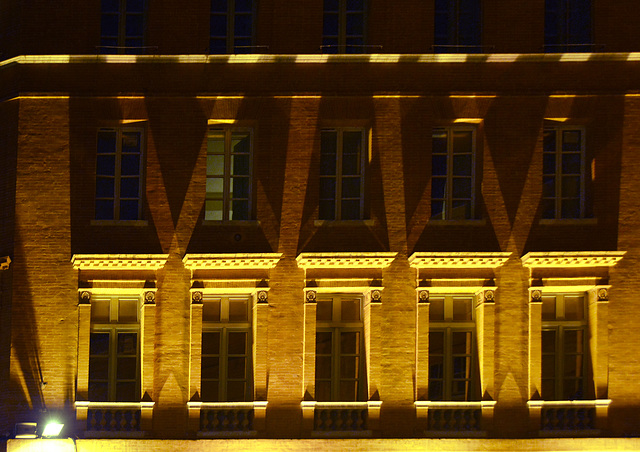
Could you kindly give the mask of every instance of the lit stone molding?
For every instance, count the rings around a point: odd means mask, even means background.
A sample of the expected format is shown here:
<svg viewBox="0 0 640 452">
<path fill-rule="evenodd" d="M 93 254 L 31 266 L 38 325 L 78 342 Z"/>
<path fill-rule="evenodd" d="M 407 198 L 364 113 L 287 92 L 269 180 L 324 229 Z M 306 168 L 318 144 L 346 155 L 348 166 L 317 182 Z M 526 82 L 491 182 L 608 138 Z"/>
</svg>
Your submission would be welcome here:
<svg viewBox="0 0 640 452">
<path fill-rule="evenodd" d="M 0 257 L 0 270 L 8 270 L 10 266 L 11 260 L 9 256 L 3 256 L 5 257 Z"/>
<path fill-rule="evenodd" d="M 192 293 L 192 301 L 194 304 L 198 304 L 202 303 L 203 297 L 203 292 L 199 291 L 195 291 L 193 292 Z"/>
<path fill-rule="evenodd" d="M 343 268 L 361 269 L 374 268 L 382 269 L 388 267 L 397 255 L 395 252 L 365 252 L 361 253 L 302 253 L 296 259 L 299 267 L 306 269 Z"/>
<path fill-rule="evenodd" d="M 257 293 L 257 302 L 260 303 L 268 303 L 268 292 L 265 290 L 259 290 Z"/>
<path fill-rule="evenodd" d="M 418 293 L 418 298 L 419 302 L 424 303 L 428 303 L 429 301 L 429 291 L 425 290 L 419 290 Z"/>
<path fill-rule="evenodd" d="M 79 255 L 77 254 L 72 256 L 71 260 L 74 269 L 83 270 L 149 270 L 156 271 L 163 267 L 168 258 L 168 254 L 146 255 Z"/>
<path fill-rule="evenodd" d="M 282 253 L 245 253 L 243 254 L 188 254 L 183 258 L 183 262 L 186 268 L 190 270 L 232 269 L 271 269 L 275 267 L 282 256 Z"/>
<path fill-rule="evenodd" d="M 155 291 L 146 291 L 144 294 L 144 303 L 147 304 L 155 304 Z"/>
<path fill-rule="evenodd" d="M 316 301 L 317 295 L 316 291 L 311 290 L 307 290 L 309 291 L 306 291 L 306 302 L 309 303 L 315 303 Z"/>
<path fill-rule="evenodd" d="M 574 267 L 610 267 L 615 265 L 622 259 L 626 252 L 624 251 L 582 251 L 578 252 L 532 252 L 528 253 L 522 257 L 522 262 L 523 266 L 533 268 L 551 268 Z"/>
<path fill-rule="evenodd" d="M 488 269 L 494 269 L 500 267 L 508 260 L 512 253 L 508 252 L 472 252 L 468 253 L 460 252 L 416 252 L 409 257 L 409 262 L 412 267 L 417 268 L 442 268 L 465 269 L 469 268 Z"/>
<path fill-rule="evenodd" d="M 541 302 L 542 300 L 542 291 L 539 289 L 535 289 L 530 291 L 530 301 L 533 302 Z"/>
<path fill-rule="evenodd" d="M 596 289 L 597 300 L 600 301 L 608 301 L 609 297 L 608 296 L 608 289 L 604 287 L 601 287 Z"/>
<path fill-rule="evenodd" d="M 79 299 L 81 304 L 86 304 L 90 303 L 92 294 L 90 293 L 92 292 L 84 290 L 79 293 Z"/>
</svg>

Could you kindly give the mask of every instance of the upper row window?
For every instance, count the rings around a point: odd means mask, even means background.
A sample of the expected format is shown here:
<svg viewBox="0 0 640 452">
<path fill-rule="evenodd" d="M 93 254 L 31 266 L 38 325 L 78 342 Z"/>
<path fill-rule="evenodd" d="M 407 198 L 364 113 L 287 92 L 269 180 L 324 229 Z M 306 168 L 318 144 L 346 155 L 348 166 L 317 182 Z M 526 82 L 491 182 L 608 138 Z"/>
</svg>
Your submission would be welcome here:
<svg viewBox="0 0 640 452">
<path fill-rule="evenodd" d="M 100 220 L 141 220 L 142 214 L 144 152 L 144 129 L 137 127 L 99 128 L 97 142 L 95 200 L 95 219 Z M 207 143 L 205 221 L 253 220 L 253 136 L 251 128 L 209 128 Z M 476 127 L 467 125 L 434 128 L 432 133 L 431 220 L 467 220 L 477 218 L 479 190 Z M 368 154 L 368 134 L 364 128 L 333 128 L 321 130 L 320 138 L 319 193 L 319 220 L 365 220 L 365 173 Z M 549 126 L 544 128 L 542 215 L 543 219 L 580 219 L 586 217 L 585 184 L 586 163 L 584 129 L 574 126 Z"/>
<path fill-rule="evenodd" d="M 482 16 L 480 0 L 434 0 L 434 52 L 439 53 L 478 53 L 482 51 Z M 209 54 L 254 53 L 258 48 L 255 41 L 256 0 L 211 0 Z M 100 53 L 111 54 L 116 53 L 137 54 L 144 53 L 147 5 L 145 0 L 101 0 L 101 30 Z M 546 52 L 591 51 L 591 0 L 545 0 L 544 48 Z M 367 9 L 366 0 L 323 0 L 323 29 L 321 51 L 325 53 L 364 53 L 368 47 L 366 40 Z"/>
</svg>

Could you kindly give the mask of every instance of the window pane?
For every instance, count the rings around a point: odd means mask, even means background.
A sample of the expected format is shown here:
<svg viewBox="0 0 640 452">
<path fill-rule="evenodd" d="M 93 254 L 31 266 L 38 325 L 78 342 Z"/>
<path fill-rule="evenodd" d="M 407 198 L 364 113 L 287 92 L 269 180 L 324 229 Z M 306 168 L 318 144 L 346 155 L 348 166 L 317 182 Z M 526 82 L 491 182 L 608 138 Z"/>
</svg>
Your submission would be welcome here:
<svg viewBox="0 0 640 452">
<path fill-rule="evenodd" d="M 431 218 L 434 219 L 444 219 L 445 206 L 445 202 L 443 201 L 432 201 L 431 206 Z"/>
<path fill-rule="evenodd" d="M 343 155 L 342 164 L 342 175 L 360 175 L 360 154 L 348 153 L 345 152 Z"/>
<path fill-rule="evenodd" d="M 144 8 L 144 0 L 126 0 L 126 11 L 129 12 L 143 12 Z"/>
<path fill-rule="evenodd" d="M 331 356 L 316 356 L 316 379 L 330 379 L 332 375 L 332 365 L 331 367 L 332 360 Z"/>
<path fill-rule="evenodd" d="M 122 357 L 117 359 L 117 380 L 135 380 L 136 376 L 137 358 L 135 357 Z"/>
<path fill-rule="evenodd" d="M 451 212 L 450 219 L 456 220 L 467 219 L 471 218 L 471 202 L 466 200 L 454 200 L 452 203 L 452 208 Z"/>
<path fill-rule="evenodd" d="M 464 155 L 453 155 L 453 163 L 452 174 L 455 176 L 472 176 L 472 157 L 469 153 Z"/>
<path fill-rule="evenodd" d="M 101 10 L 103 13 L 106 12 L 119 12 L 119 0 L 102 0 L 101 3 Z"/>
<path fill-rule="evenodd" d="M 555 185 L 555 176 L 544 176 L 543 179 L 543 197 L 548 198 L 555 198 L 556 194 L 555 193 L 556 190 Z"/>
<path fill-rule="evenodd" d="M 249 175 L 250 158 L 248 154 L 242 154 L 238 155 L 232 155 L 232 175 Z"/>
<path fill-rule="evenodd" d="M 465 178 L 455 177 L 451 180 L 453 181 L 452 185 L 453 185 L 452 195 L 454 199 L 459 198 L 470 199 L 472 195 L 471 190 L 472 189 L 471 178 Z"/>
<path fill-rule="evenodd" d="M 556 167 L 556 153 L 549 153 L 545 152 L 543 155 L 543 174 L 550 175 L 554 175 Z"/>
<path fill-rule="evenodd" d="M 108 383 L 104 382 L 98 382 L 90 381 L 89 385 L 88 394 L 89 400 L 95 402 L 104 402 L 108 401 Z"/>
<path fill-rule="evenodd" d="M 138 398 L 136 394 L 137 384 L 136 382 L 120 382 L 116 384 L 116 402 L 132 402 L 137 401 Z"/>
<path fill-rule="evenodd" d="M 436 354 L 440 355 L 444 354 L 444 332 L 440 331 L 429 331 L 429 351 L 430 355 L 432 354 Z"/>
<path fill-rule="evenodd" d="M 223 218 L 222 212 L 223 210 L 223 201 L 213 201 L 207 200 L 205 203 L 205 220 L 217 221 L 221 221 Z"/>
<path fill-rule="evenodd" d="M 98 154 L 97 159 L 96 174 L 106 176 L 115 176 L 115 155 L 106 155 Z"/>
<path fill-rule="evenodd" d="M 429 360 L 429 379 L 441 379 L 444 375 L 444 371 L 443 356 L 435 355 L 434 356 L 430 355 Z"/>
<path fill-rule="evenodd" d="M 433 176 L 447 176 L 447 155 L 434 154 L 432 157 L 432 172 Z"/>
<path fill-rule="evenodd" d="M 114 220 L 114 200 L 96 200 L 96 207 L 95 205 L 96 213 L 96 220 Z"/>
<path fill-rule="evenodd" d="M 218 381 L 202 381 L 202 393 L 201 397 L 203 401 L 219 401 L 219 385 Z"/>
<path fill-rule="evenodd" d="M 229 299 L 229 321 L 234 322 L 242 322 L 247 321 L 247 299 Z"/>
<path fill-rule="evenodd" d="M 554 379 L 556 375 L 555 362 L 555 355 L 542 355 L 542 379 Z"/>
<path fill-rule="evenodd" d="M 360 200 L 358 199 L 356 200 L 343 200 L 341 203 L 341 220 L 357 220 L 361 219 L 360 208 Z"/>
<path fill-rule="evenodd" d="M 120 203 L 120 211 L 119 220 L 139 220 L 139 204 L 137 200 L 122 200 Z"/>
<path fill-rule="evenodd" d="M 344 322 L 356 322 L 360 321 L 360 299 L 347 299 L 343 298 L 341 301 L 341 320 Z"/>
<path fill-rule="evenodd" d="M 324 220 L 335 220 L 335 200 L 321 200 L 319 203 L 319 219 Z"/>
<path fill-rule="evenodd" d="M 328 199 L 332 200 L 335 199 L 336 193 L 336 182 L 335 178 L 322 177 L 320 180 L 320 199 Z"/>
<path fill-rule="evenodd" d="M 429 301 L 429 321 L 444 321 L 444 299 L 440 298 L 431 298 Z"/>
<path fill-rule="evenodd" d="M 542 320 L 556 320 L 556 296 L 542 296 Z"/>
<path fill-rule="evenodd" d="M 565 312 L 564 314 L 566 320 L 584 320 L 584 297 L 569 296 L 565 296 L 564 299 Z"/>
<path fill-rule="evenodd" d="M 228 378 L 233 379 L 245 379 L 245 371 L 246 359 L 243 357 L 229 357 L 228 360 L 227 374 Z"/>
<path fill-rule="evenodd" d="M 340 354 L 358 354 L 360 345 L 360 337 L 358 332 L 342 332 L 340 336 Z"/>
<path fill-rule="evenodd" d="M 214 12 L 227 12 L 227 0 L 212 0 L 211 5 L 211 11 Z"/>
<path fill-rule="evenodd" d="M 316 332 L 316 353 L 317 355 L 321 354 L 325 354 L 330 355 L 332 352 L 332 332 Z"/>
<path fill-rule="evenodd" d="M 144 30 L 143 23 L 143 16 L 140 14 L 131 15 L 133 14 L 128 14 L 126 17 L 126 25 L 125 23 L 126 31 L 126 36 L 142 36 Z"/>
<path fill-rule="evenodd" d="M 555 354 L 556 350 L 556 330 L 542 330 L 542 354 Z"/>
<path fill-rule="evenodd" d="M 433 381 L 429 381 L 428 392 L 428 396 L 429 400 L 435 401 L 439 401 L 443 399 L 443 388 L 442 381 L 436 380 Z M 431 370 L 431 364 L 430 367 Z"/>
<path fill-rule="evenodd" d="M 220 332 L 203 332 L 202 339 L 202 353 L 208 355 L 218 355 L 220 352 Z"/>
<path fill-rule="evenodd" d="M 325 299 L 323 300 L 317 300 L 317 308 L 316 315 L 317 321 L 331 321 L 332 319 L 333 300 L 329 299 Z"/>
<path fill-rule="evenodd" d="M 207 155 L 207 175 L 213 175 L 224 176 L 224 155 L 219 155 Z"/>
<path fill-rule="evenodd" d="M 227 401 L 245 401 L 246 382 L 242 381 L 231 381 L 227 383 Z"/>
<path fill-rule="evenodd" d="M 231 220 L 249 220 L 249 208 L 248 201 L 244 200 L 233 200 L 230 204 L 230 214 L 229 216 Z"/>
<path fill-rule="evenodd" d="M 340 401 L 357 401 L 357 381 L 340 381 Z"/>
<path fill-rule="evenodd" d="M 346 34 L 353 36 L 360 36 L 364 34 L 364 19 L 363 14 L 346 14 Z"/>
<path fill-rule="evenodd" d="M 452 387 L 451 400 L 456 401 L 461 401 L 469 399 L 469 395 L 470 381 L 452 381 Z"/>
<path fill-rule="evenodd" d="M 562 170 L 563 174 L 581 174 L 581 157 L 579 153 L 563 153 L 562 156 Z"/>
<path fill-rule="evenodd" d="M 126 198 L 136 198 L 140 197 L 140 182 L 138 177 L 130 177 L 121 179 L 121 185 L 120 196 Z"/>
<path fill-rule="evenodd" d="M 576 198 L 580 196 L 580 176 L 562 176 L 562 196 L 565 198 Z"/>
<path fill-rule="evenodd" d="M 228 351 L 229 355 L 247 355 L 247 332 L 228 332 Z"/>
<path fill-rule="evenodd" d="M 453 357 L 453 379 L 463 379 L 470 378 L 470 357 Z"/>
<path fill-rule="evenodd" d="M 584 353 L 584 330 L 569 330 L 565 329 L 564 334 L 564 351 L 565 355 L 578 353 L 580 354 Z"/>
<path fill-rule="evenodd" d="M 455 330 L 452 334 L 452 353 L 457 355 L 464 354 L 471 355 L 471 332 L 455 332 Z"/>
<path fill-rule="evenodd" d="M 453 130 L 453 154 L 462 153 L 472 153 L 473 139 L 472 141 L 473 133 L 470 131 Z"/>
<path fill-rule="evenodd" d="M 351 178 L 342 178 L 342 199 L 351 198 L 360 198 L 360 189 L 361 181 L 359 177 L 357 178 L 349 177 Z"/>
<path fill-rule="evenodd" d="M 472 300 L 468 298 L 465 299 L 461 298 L 453 298 L 453 321 L 468 321 L 472 320 Z"/>
<path fill-rule="evenodd" d="M 341 357 L 340 362 L 340 378 L 357 379 L 358 377 L 358 371 L 359 357 L 355 356 L 349 356 L 345 357 Z"/>
<path fill-rule="evenodd" d="M 119 299 L 118 302 L 119 306 L 118 311 L 118 322 L 123 323 L 138 323 L 138 301 L 134 299 Z"/>
<path fill-rule="evenodd" d="M 223 178 L 217 177 L 208 177 L 206 181 L 206 193 L 210 195 L 217 198 L 221 198 L 223 194 Z"/>
<path fill-rule="evenodd" d="M 252 16 L 249 14 L 244 14 L 240 15 L 236 14 L 235 19 L 235 25 L 234 32 L 236 36 L 252 36 Z M 235 45 L 238 45 L 237 41 Z"/>
<path fill-rule="evenodd" d="M 104 381 L 108 380 L 108 362 L 109 364 L 108 356 L 98 356 L 100 357 L 91 356 L 89 363 L 89 380 L 92 381 L 99 380 Z"/>
<path fill-rule="evenodd" d="M 331 401 L 331 381 L 316 381 L 315 394 L 317 401 Z"/>
<path fill-rule="evenodd" d="M 125 333 L 119 332 L 117 335 L 118 339 L 117 350 L 118 355 L 137 355 L 137 333 L 133 332 Z"/>
<path fill-rule="evenodd" d="M 220 309 L 221 303 L 220 299 L 216 299 L 212 300 L 206 300 L 203 304 L 203 321 L 220 321 Z"/>
<path fill-rule="evenodd" d="M 323 36 L 337 36 L 339 33 L 339 18 L 338 14 L 332 13 L 325 13 L 323 17 Z"/>
<path fill-rule="evenodd" d="M 251 0 L 236 0 L 235 4 L 236 12 L 251 12 L 252 10 L 253 1 Z"/>
<path fill-rule="evenodd" d="M 232 179 L 231 190 L 231 194 L 232 198 L 236 198 L 249 199 L 249 177 L 234 177 Z"/>
<path fill-rule="evenodd" d="M 202 379 L 219 379 L 219 357 L 215 357 L 203 356 L 202 359 L 201 369 Z"/>
<path fill-rule="evenodd" d="M 108 323 L 110 320 L 110 300 L 96 300 L 91 302 L 91 319 L 92 323 Z M 92 333 L 92 341 L 93 339 L 93 334 L 100 334 L 98 333 Z M 107 343 L 108 341 L 108 333 L 107 336 Z"/>
<path fill-rule="evenodd" d="M 119 26 L 119 15 L 115 14 L 102 14 L 101 19 L 101 36 L 118 36 Z"/>
</svg>

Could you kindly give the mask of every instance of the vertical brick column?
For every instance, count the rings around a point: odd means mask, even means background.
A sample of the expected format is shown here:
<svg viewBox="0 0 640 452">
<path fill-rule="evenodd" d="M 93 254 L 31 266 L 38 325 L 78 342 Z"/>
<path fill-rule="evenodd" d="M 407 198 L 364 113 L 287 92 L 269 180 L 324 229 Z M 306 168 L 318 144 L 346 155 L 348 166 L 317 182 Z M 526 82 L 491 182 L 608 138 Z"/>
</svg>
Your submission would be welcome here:
<svg viewBox="0 0 640 452">
<path fill-rule="evenodd" d="M 494 396 L 494 378 L 495 368 L 494 364 L 495 344 L 495 289 L 481 290 L 476 296 L 476 324 L 479 367 L 480 374 L 481 394 L 482 400 L 493 400 Z"/>
<path fill-rule="evenodd" d="M 372 296 L 373 290 L 365 295 L 365 301 L 363 313 L 366 357 L 366 364 L 368 384 L 368 390 L 367 394 L 368 400 L 379 400 L 378 390 L 383 378 L 382 371 L 382 344 L 384 340 L 384 335 L 382 327 L 382 299 L 379 297 Z M 373 289 L 380 294 L 380 289 Z"/>
<path fill-rule="evenodd" d="M 90 292 L 81 292 L 79 295 L 80 301 L 78 308 L 78 337 L 77 376 L 76 401 L 88 401 L 89 358 L 90 352 L 91 311 L 91 306 L 90 302 L 91 296 Z"/>
<path fill-rule="evenodd" d="M 268 299 L 268 292 L 264 291 L 260 291 L 254 298 L 252 321 L 253 321 L 253 362 L 254 400 L 259 401 L 263 401 L 267 400 L 267 379 L 268 375 L 267 368 L 268 346 L 268 312 L 269 308 Z M 260 297 L 263 292 L 264 298 Z"/>
<path fill-rule="evenodd" d="M 588 291 L 588 308 L 589 344 L 589 350 L 593 372 L 593 380 L 595 388 L 595 399 L 608 399 L 609 367 L 609 286 L 597 286 Z"/>
</svg>

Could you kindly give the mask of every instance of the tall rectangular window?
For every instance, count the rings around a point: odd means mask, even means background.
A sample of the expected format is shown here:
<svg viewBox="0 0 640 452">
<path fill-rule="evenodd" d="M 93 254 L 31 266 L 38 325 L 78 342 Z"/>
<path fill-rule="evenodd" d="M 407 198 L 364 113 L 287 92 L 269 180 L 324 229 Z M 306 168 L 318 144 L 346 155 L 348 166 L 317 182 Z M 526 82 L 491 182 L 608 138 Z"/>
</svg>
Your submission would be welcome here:
<svg viewBox="0 0 640 452">
<path fill-rule="evenodd" d="M 432 182 L 431 187 L 432 209 L 431 218 L 441 220 L 455 220 L 472 219 L 475 215 L 476 182 L 475 177 L 475 129 L 470 127 L 454 127 L 434 128 L 432 136 Z"/>
<path fill-rule="evenodd" d="M 544 129 L 543 154 L 543 179 L 542 216 L 546 219 L 576 219 L 585 217 L 585 176 L 584 133 L 583 129 L 575 127 L 548 127 Z"/>
<path fill-rule="evenodd" d="M 91 323 L 89 369 L 89 401 L 96 402 L 140 402 L 140 354 L 138 313 L 139 309 L 139 297 L 117 297 L 95 297 L 91 303 Z"/>
<path fill-rule="evenodd" d="M 364 333 L 362 315 L 362 298 L 354 295 L 334 295 L 317 299 L 317 306 L 315 388 L 316 401 L 361 401 L 366 400 L 366 387 L 364 355 Z"/>
<path fill-rule="evenodd" d="M 98 130 L 97 143 L 95 214 L 95 220 L 142 220 L 143 166 L 144 133 L 141 128 L 127 128 L 102 128 Z"/>
<path fill-rule="evenodd" d="M 146 17 L 146 0 L 101 0 L 101 30 L 100 53 L 105 54 L 144 54 Z"/>
<path fill-rule="evenodd" d="M 321 131 L 320 189 L 319 200 L 319 220 L 359 220 L 364 219 L 364 171 L 366 154 L 366 132 L 362 129 L 325 129 Z"/>
<path fill-rule="evenodd" d="M 434 37 L 434 52 L 439 53 L 481 53 L 481 0 L 435 0 Z"/>
<path fill-rule="evenodd" d="M 322 43 L 322 49 L 323 53 L 345 53 L 350 54 L 365 53 L 366 0 L 324 0 L 323 36 Z"/>
<path fill-rule="evenodd" d="M 252 391 L 252 372 L 251 365 L 252 345 L 249 296 L 221 296 L 219 297 L 205 297 L 203 304 L 203 318 L 201 380 L 202 390 L 201 397 L 203 401 L 218 402 L 249 401 L 253 400 Z"/>
<path fill-rule="evenodd" d="M 254 53 L 255 49 L 255 0 L 211 0 L 210 27 L 210 43 L 209 52 L 212 54 L 239 54 Z"/>
<path fill-rule="evenodd" d="M 479 388 L 476 349 L 476 337 L 473 308 L 473 297 L 461 295 L 448 295 L 440 297 L 432 297 L 429 302 L 429 384 L 428 389 L 429 399 L 433 401 L 470 401 L 479 399 L 477 392 Z"/>
<path fill-rule="evenodd" d="M 591 0 L 545 0 L 545 25 L 544 29 L 545 37 L 545 52 L 589 52 L 593 50 L 591 31 L 592 26 L 591 7 Z"/>
<path fill-rule="evenodd" d="M 587 328 L 586 303 L 584 294 L 561 294 L 542 296 L 542 399 L 547 400 L 563 400 L 586 399 L 589 392 L 587 375 L 589 370 L 588 366 L 587 339 L 588 332 Z"/>
<path fill-rule="evenodd" d="M 248 129 L 210 129 L 208 133 L 205 215 L 205 220 L 221 221 L 234 220 L 250 220 L 252 209 L 252 132 Z"/>
</svg>

